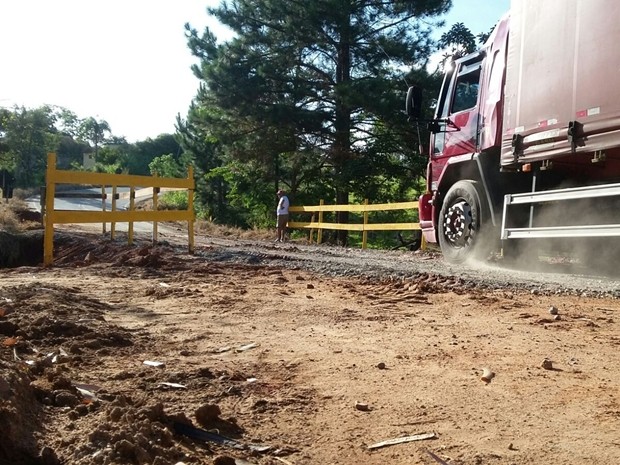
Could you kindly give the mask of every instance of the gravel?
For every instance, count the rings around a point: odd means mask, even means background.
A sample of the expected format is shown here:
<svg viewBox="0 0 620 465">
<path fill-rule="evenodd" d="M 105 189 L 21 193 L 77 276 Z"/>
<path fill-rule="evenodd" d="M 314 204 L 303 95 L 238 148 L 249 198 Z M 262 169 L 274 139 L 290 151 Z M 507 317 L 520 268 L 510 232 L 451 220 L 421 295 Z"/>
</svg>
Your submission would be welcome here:
<svg viewBox="0 0 620 465">
<path fill-rule="evenodd" d="M 258 241 L 206 238 L 207 247 L 198 249 L 197 254 L 210 261 L 279 267 L 302 270 L 332 277 L 358 277 L 376 280 L 404 280 L 430 276 L 449 277 L 458 280 L 459 284 L 467 288 L 521 290 L 535 294 L 580 295 L 587 297 L 620 298 L 620 276 L 604 276 L 566 259 L 551 258 L 543 259 L 534 264 L 530 263 L 510 268 L 499 259 L 485 263 L 473 263 L 458 265 L 446 263 L 438 252 L 413 252 L 405 250 L 365 250 L 324 245 L 309 245 L 289 242 L 280 244 Z"/>
</svg>

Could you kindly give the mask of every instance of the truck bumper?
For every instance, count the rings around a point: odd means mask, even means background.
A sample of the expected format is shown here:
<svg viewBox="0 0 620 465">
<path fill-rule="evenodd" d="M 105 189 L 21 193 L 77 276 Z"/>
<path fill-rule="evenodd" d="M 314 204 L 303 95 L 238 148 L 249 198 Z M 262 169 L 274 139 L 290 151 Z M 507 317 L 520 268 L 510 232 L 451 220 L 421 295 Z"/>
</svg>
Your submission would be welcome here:
<svg viewBox="0 0 620 465">
<path fill-rule="evenodd" d="M 432 205 L 433 193 L 424 193 L 419 199 L 419 215 L 420 227 L 425 240 L 430 243 L 436 243 L 435 227 L 433 223 L 433 207 Z"/>
</svg>

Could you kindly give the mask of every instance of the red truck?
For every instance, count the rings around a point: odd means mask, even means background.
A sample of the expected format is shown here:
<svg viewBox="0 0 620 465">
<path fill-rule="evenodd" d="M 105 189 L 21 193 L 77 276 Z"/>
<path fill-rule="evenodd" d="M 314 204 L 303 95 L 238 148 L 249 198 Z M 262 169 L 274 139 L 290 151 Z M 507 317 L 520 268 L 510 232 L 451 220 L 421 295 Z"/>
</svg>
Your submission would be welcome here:
<svg viewBox="0 0 620 465">
<path fill-rule="evenodd" d="M 513 0 L 510 11 L 502 18 L 481 50 L 455 60 L 446 72 L 433 119 L 427 122 L 431 133 L 427 171 L 427 192 L 420 197 L 419 211 L 421 231 L 428 242 L 439 244 L 445 258 L 452 263 L 488 256 L 499 249 L 509 256 L 524 250 L 536 250 L 542 243 L 566 246 L 587 243 L 591 252 L 597 253 L 594 244 L 620 240 L 620 53 L 616 47 L 620 42 L 620 2 L 613 0 Z M 407 114 L 419 122 L 421 89 L 411 86 L 407 98 Z"/>
</svg>

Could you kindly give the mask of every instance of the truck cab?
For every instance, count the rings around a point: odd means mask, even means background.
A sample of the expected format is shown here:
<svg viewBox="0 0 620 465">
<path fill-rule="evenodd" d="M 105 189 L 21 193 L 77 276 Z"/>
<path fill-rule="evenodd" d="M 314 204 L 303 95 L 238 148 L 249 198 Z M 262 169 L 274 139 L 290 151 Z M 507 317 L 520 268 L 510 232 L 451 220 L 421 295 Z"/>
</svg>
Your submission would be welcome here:
<svg viewBox="0 0 620 465">
<path fill-rule="evenodd" d="M 499 22 L 483 49 L 455 60 L 447 66 L 434 117 L 428 124 L 431 135 L 427 176 L 427 191 L 420 199 L 420 218 L 421 228 L 426 240 L 432 243 L 439 242 L 444 253 L 453 261 L 464 259 L 475 242 L 474 236 L 480 229 L 479 222 L 497 224 L 496 213 L 493 206 L 498 199 L 489 197 L 485 184 L 491 181 L 482 174 L 486 166 L 493 163 L 487 158 L 494 158 L 497 163 L 501 145 L 502 91 L 505 66 L 508 24 L 509 18 L 505 17 Z M 447 198 L 450 204 L 441 212 Z M 456 185 L 456 189 L 449 195 L 450 189 Z"/>
</svg>

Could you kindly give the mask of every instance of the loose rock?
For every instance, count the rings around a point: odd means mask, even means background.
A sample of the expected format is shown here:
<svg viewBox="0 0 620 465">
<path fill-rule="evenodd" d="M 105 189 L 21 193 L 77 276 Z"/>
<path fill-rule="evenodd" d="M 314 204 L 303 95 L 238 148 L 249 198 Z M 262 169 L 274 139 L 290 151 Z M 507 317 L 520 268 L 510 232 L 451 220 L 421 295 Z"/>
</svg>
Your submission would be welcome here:
<svg viewBox="0 0 620 465">
<path fill-rule="evenodd" d="M 355 408 L 360 411 L 364 411 L 366 412 L 371 410 L 370 406 L 366 403 L 356 401 L 355 404 Z"/>
<path fill-rule="evenodd" d="M 213 465 L 235 465 L 237 461 L 233 458 L 228 456 L 217 456 L 213 461 Z"/>
<path fill-rule="evenodd" d="M 553 364 L 551 360 L 547 358 L 546 358 L 542 361 L 541 366 L 542 368 L 546 370 L 552 370 L 553 368 Z"/>
<path fill-rule="evenodd" d="M 197 409 L 195 416 L 198 423 L 203 426 L 208 426 L 214 421 L 218 419 L 221 412 L 220 407 L 216 404 L 205 404 Z"/>
</svg>

